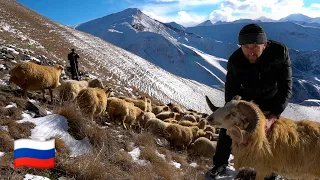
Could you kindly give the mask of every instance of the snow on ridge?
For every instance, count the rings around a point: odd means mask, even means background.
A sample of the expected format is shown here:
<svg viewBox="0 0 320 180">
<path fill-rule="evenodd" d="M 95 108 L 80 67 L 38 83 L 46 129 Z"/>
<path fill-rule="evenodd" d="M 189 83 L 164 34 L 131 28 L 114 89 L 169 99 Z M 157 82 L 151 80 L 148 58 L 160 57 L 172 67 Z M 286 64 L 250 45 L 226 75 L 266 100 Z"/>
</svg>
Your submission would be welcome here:
<svg viewBox="0 0 320 180">
<path fill-rule="evenodd" d="M 123 32 L 118 31 L 114 29 L 108 29 L 109 32 L 113 32 L 123 34 Z"/>
<path fill-rule="evenodd" d="M 227 60 L 222 58 L 218 58 L 214 56 L 207 54 L 193 47 L 189 46 L 185 44 L 181 44 L 184 46 L 190 49 L 195 52 L 204 59 L 208 62 L 214 66 L 226 75 L 227 72 L 226 69 L 223 68 L 219 62 L 220 61 L 228 62 L 227 61 Z"/>
<path fill-rule="evenodd" d="M 70 42 L 75 44 L 81 50 L 89 51 L 89 55 L 93 58 L 94 64 L 100 64 L 102 68 L 107 70 L 117 75 L 122 80 L 128 83 L 129 86 L 134 86 L 165 103 L 173 102 L 174 103 L 178 103 L 189 109 L 189 108 L 209 113 L 211 112 L 205 101 L 205 95 L 207 95 L 218 102 L 218 104 L 223 105 L 224 97 L 221 91 L 195 81 L 179 77 L 172 74 L 135 55 L 120 48 L 106 42 L 101 39 L 85 33 L 74 30 L 64 26 L 60 26 L 75 36 L 71 36 L 64 32 L 61 32 Z M 105 59 L 108 61 L 103 61 L 100 59 Z"/>
</svg>

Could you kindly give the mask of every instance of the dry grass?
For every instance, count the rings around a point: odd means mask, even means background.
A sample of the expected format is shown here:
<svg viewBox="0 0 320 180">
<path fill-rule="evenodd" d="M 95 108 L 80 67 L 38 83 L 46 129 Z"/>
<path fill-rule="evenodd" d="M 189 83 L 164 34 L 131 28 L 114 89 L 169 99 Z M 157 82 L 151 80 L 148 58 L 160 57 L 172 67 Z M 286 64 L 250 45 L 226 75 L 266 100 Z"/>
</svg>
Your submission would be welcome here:
<svg viewBox="0 0 320 180">
<path fill-rule="evenodd" d="M 12 152 L 14 149 L 13 145 L 13 140 L 9 133 L 10 132 L 2 131 L 0 129 L 0 152 Z"/>
<path fill-rule="evenodd" d="M 58 153 L 65 154 L 67 155 L 70 154 L 70 149 L 67 147 L 62 139 L 58 137 L 54 137 L 55 141 L 55 148 Z"/>
<path fill-rule="evenodd" d="M 86 127 L 86 123 L 82 116 L 80 112 L 76 110 L 76 107 L 72 104 L 68 104 L 57 108 L 54 113 L 63 116 L 68 120 L 68 124 L 69 128 L 68 131 L 75 139 L 80 140 L 86 137 L 85 136 L 84 130 Z"/>
<path fill-rule="evenodd" d="M 16 121 L 11 121 L 7 124 L 9 131 L 9 133 L 13 139 L 17 139 L 28 138 L 31 136 L 31 129 L 32 129 L 36 126 L 32 123 L 30 122 L 18 123 L 14 122 Z"/>
</svg>

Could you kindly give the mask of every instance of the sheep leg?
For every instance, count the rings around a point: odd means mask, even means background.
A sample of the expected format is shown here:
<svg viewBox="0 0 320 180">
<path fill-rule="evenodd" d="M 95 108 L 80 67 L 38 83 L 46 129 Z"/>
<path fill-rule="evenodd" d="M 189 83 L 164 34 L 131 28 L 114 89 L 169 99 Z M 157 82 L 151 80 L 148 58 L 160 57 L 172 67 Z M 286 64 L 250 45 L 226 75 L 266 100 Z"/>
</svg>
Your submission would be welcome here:
<svg viewBox="0 0 320 180">
<path fill-rule="evenodd" d="M 52 103 L 53 101 L 53 94 L 52 89 L 49 89 L 51 100 Z"/>
<path fill-rule="evenodd" d="M 23 98 L 26 99 L 27 99 L 27 89 L 23 88 L 22 90 L 23 94 Z"/>
<path fill-rule="evenodd" d="M 43 102 L 46 102 L 45 93 L 45 89 L 42 89 L 43 98 Z"/>
<path fill-rule="evenodd" d="M 263 179 L 267 176 L 265 174 L 258 172 L 256 172 L 256 175 L 255 180 L 265 180 Z"/>
<path fill-rule="evenodd" d="M 123 127 L 126 129 L 127 129 L 126 125 L 125 124 L 126 116 L 123 116 L 119 118 L 120 122 L 122 122 Z"/>
</svg>

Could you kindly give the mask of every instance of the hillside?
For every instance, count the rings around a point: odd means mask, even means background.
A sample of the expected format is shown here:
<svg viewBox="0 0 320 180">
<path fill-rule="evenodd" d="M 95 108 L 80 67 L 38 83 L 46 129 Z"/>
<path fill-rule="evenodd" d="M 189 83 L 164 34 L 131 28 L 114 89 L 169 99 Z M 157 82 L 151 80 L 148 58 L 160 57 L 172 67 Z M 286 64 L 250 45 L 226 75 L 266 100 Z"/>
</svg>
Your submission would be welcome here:
<svg viewBox="0 0 320 180">
<path fill-rule="evenodd" d="M 216 106 L 222 106 L 224 102 L 224 92 L 196 81 L 179 77 L 153 64 L 146 60 L 101 39 L 50 20 L 19 4 L 13 0 L 0 0 L 0 39 L 1 45 L 0 70 L 0 179 L 31 179 L 33 174 L 52 179 L 146 179 L 170 179 L 174 180 L 183 179 L 204 179 L 204 174 L 212 165 L 211 157 L 192 156 L 189 148 L 182 150 L 175 147 L 159 134 L 143 129 L 126 130 L 116 122 L 111 121 L 107 112 L 91 121 L 72 103 L 63 106 L 60 100 L 58 89 L 54 89 L 54 102 L 43 101 L 41 92 L 29 92 L 27 100 L 21 98 L 21 91 L 8 85 L 9 71 L 18 63 L 24 61 L 30 61 L 45 65 L 61 64 L 65 66 L 66 73 L 61 76 L 61 83 L 69 78 L 66 57 L 71 47 L 75 47 L 80 55 L 80 69 L 83 78 L 98 78 L 102 80 L 103 84 L 113 89 L 115 97 L 123 96 L 132 97 L 146 96 L 152 100 L 152 105 L 172 103 L 181 105 L 185 113 L 189 109 L 193 109 L 200 119 L 211 113 L 204 99 L 207 94 Z M 56 168 L 47 169 L 21 168 L 13 169 L 13 141 L 22 138 L 28 138 L 40 140 L 56 139 Z M 309 107 L 290 103 L 282 116 L 296 120 L 305 118 L 315 121 L 320 119 L 320 108 L 315 106 Z M 184 43 L 183 48 L 188 49 L 198 56 L 204 58 L 206 62 L 215 64 L 214 68 L 221 67 L 218 62 L 225 63 L 224 59 L 211 56 Z M 220 179 L 234 179 L 235 174 L 231 157 L 227 176 Z M 211 132 L 215 135 L 210 138 L 213 144 L 220 128 L 214 127 Z M 46 99 L 50 98 L 46 93 Z"/>
<path fill-rule="evenodd" d="M 77 26 L 76 29 L 93 35 L 101 38 L 111 43 L 135 54 L 162 68 L 171 73 L 184 78 L 191 79 L 209 86 L 216 85 L 221 85 L 225 78 L 225 71 L 220 68 L 221 65 L 225 69 L 226 65 L 225 60 L 222 61 L 218 58 L 228 58 L 228 56 L 237 45 L 225 44 L 212 39 L 206 38 L 190 33 L 184 32 L 183 27 L 172 24 L 165 24 L 155 20 L 142 13 L 139 9 L 131 8 L 126 10 L 83 23 Z M 212 56 L 219 57 L 214 60 L 216 63 L 212 64 L 193 50 L 183 45 L 190 46 L 207 53 L 209 51 Z M 215 66 L 218 62 L 219 67 Z"/>
</svg>

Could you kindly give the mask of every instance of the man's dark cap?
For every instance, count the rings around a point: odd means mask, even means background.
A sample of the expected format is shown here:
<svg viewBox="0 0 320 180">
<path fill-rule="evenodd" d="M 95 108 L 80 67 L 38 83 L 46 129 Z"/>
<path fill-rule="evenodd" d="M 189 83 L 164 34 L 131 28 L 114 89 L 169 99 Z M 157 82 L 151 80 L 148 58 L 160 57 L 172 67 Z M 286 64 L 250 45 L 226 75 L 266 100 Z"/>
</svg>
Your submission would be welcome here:
<svg viewBox="0 0 320 180">
<path fill-rule="evenodd" d="M 256 24 L 249 24 L 245 26 L 240 30 L 238 38 L 239 42 L 240 45 L 251 44 L 262 44 L 267 42 L 267 39 L 266 34 L 261 26 L 260 26 Z"/>
<path fill-rule="evenodd" d="M 74 47 L 73 49 L 72 47 L 71 51 L 75 51 Z"/>
</svg>

